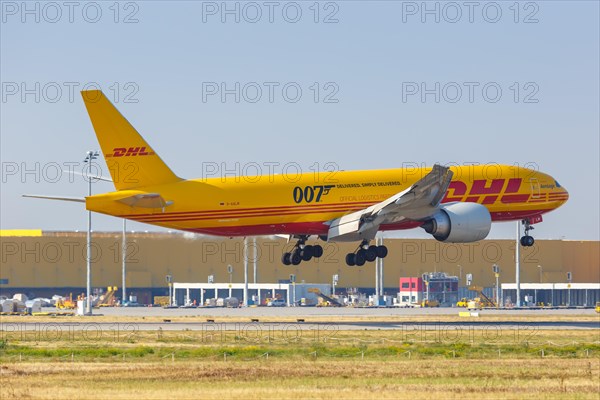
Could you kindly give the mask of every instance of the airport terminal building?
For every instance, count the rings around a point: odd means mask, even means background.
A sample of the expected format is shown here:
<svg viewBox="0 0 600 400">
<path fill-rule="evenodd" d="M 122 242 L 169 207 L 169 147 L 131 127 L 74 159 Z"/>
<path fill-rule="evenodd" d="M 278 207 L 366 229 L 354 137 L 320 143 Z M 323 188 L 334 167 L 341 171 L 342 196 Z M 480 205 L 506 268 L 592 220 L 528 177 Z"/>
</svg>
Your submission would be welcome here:
<svg viewBox="0 0 600 400">
<path fill-rule="evenodd" d="M 173 282 L 204 283 L 211 279 L 216 283 L 244 283 L 244 238 L 216 238 L 184 233 L 154 233 L 128 232 L 126 239 L 126 282 L 129 294 L 137 295 L 138 302 L 149 304 L 154 296 L 168 295 L 167 274 Z M 11 296 L 15 293 L 27 293 L 30 297 L 75 294 L 85 292 L 86 276 L 86 232 L 15 231 L 1 235 L 0 295 Z M 515 240 L 488 240 L 465 244 L 447 244 L 427 239 L 385 239 L 390 254 L 384 260 L 383 286 L 386 294 L 394 296 L 399 292 L 400 277 L 419 277 L 426 273 L 441 272 L 458 277 L 459 296 L 466 291 L 468 276 L 472 283 L 493 292 L 497 279 L 492 268 L 495 263 L 500 269 L 499 282 L 509 293 L 515 281 Z M 282 253 L 292 247 L 286 240 L 274 237 L 249 239 L 248 256 L 249 282 L 260 284 L 278 283 L 287 284 L 293 274 L 297 283 L 330 284 L 337 274 L 336 294 L 351 289 L 373 294 L 375 286 L 375 263 L 368 263 L 361 267 L 348 267 L 344 261 L 345 254 L 355 250 L 356 243 L 323 243 L 324 256 L 296 266 L 284 266 L 281 262 Z M 569 284 L 567 274 L 571 273 L 571 284 L 598 284 L 600 280 L 600 241 L 537 240 L 535 246 L 521 249 L 521 272 L 522 296 L 538 290 L 546 297 L 550 296 L 551 290 Z M 122 287 L 122 232 L 94 232 L 92 247 L 92 287 L 105 289 L 109 286 Z M 587 306 L 598 300 L 598 289 L 570 297 Z M 556 296 L 564 304 L 564 295 L 557 291 Z"/>
</svg>

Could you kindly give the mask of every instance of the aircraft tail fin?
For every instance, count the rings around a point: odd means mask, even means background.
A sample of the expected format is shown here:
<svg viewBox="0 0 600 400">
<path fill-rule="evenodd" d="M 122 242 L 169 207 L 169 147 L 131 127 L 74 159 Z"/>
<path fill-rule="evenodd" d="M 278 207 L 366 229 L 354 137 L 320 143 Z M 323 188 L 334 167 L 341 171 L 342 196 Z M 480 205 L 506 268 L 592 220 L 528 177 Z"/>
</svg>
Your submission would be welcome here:
<svg viewBox="0 0 600 400">
<path fill-rule="evenodd" d="M 123 190 L 169 183 L 182 180 L 176 176 L 128 121 L 121 114 L 100 90 L 81 91 L 83 99 L 99 143 L 105 158 L 116 189 Z"/>
</svg>

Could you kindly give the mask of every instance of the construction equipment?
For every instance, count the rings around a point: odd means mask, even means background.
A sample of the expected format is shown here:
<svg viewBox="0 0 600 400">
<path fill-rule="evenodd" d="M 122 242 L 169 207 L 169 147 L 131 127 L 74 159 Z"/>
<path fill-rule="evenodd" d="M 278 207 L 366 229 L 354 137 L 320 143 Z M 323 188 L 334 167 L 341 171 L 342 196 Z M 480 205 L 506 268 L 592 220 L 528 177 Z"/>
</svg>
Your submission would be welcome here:
<svg viewBox="0 0 600 400">
<path fill-rule="evenodd" d="M 471 310 L 474 309 L 482 309 L 482 303 L 480 298 L 475 298 L 475 299 L 468 301 L 467 304 L 466 308 Z"/>
<path fill-rule="evenodd" d="M 116 286 L 110 287 L 112 286 L 108 286 L 106 294 L 100 296 L 98 304 L 98 307 L 110 307 L 114 306 L 116 302 L 115 295 L 118 289 Z"/>
<path fill-rule="evenodd" d="M 461 307 L 466 308 L 468 307 L 469 300 L 466 298 L 461 298 L 456 304 L 457 307 Z"/>
<path fill-rule="evenodd" d="M 421 304 L 421 307 L 439 307 L 440 305 L 439 301 L 435 300 L 423 300 Z"/>
<path fill-rule="evenodd" d="M 600 313 L 600 302 L 596 302 L 595 311 L 598 313 Z"/>
<path fill-rule="evenodd" d="M 76 306 L 76 302 L 74 302 L 72 297 L 72 293 L 70 293 L 68 298 L 64 298 L 56 300 L 56 308 L 59 309 L 75 309 L 77 305 Z"/>
<path fill-rule="evenodd" d="M 477 308 L 486 307 L 495 307 L 497 306 L 495 302 L 488 297 L 483 293 L 483 288 L 480 286 L 476 286 L 472 285 L 468 287 L 470 291 L 474 291 L 478 293 L 478 297 L 474 299 L 473 300 L 480 303 L 481 307 L 477 307 Z"/>
<path fill-rule="evenodd" d="M 337 301 L 339 300 L 337 300 L 324 294 L 317 288 L 310 288 L 309 287 L 308 292 L 315 293 L 322 301 L 320 302 L 318 306 L 327 306 L 340 307 L 343 305 Z"/>
<path fill-rule="evenodd" d="M 165 307 L 169 305 L 170 303 L 170 297 L 168 296 L 154 296 L 154 300 L 153 304 L 156 306 Z"/>
</svg>

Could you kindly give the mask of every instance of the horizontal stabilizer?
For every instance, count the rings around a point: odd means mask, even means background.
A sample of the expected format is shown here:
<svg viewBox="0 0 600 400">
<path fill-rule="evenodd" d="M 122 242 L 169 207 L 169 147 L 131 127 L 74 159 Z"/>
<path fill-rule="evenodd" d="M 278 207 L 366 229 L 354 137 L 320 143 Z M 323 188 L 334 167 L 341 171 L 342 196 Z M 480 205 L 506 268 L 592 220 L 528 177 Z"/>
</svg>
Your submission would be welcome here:
<svg viewBox="0 0 600 400">
<path fill-rule="evenodd" d="M 161 195 L 157 193 L 141 193 L 119 199 L 118 201 L 122 203 L 132 207 L 147 208 L 164 208 L 173 204 L 173 201 L 165 201 Z"/>
<path fill-rule="evenodd" d="M 21 196 L 23 197 L 36 198 L 45 199 L 56 200 L 67 201 L 85 203 L 85 198 L 81 197 L 59 196 L 34 195 L 25 194 Z"/>
</svg>

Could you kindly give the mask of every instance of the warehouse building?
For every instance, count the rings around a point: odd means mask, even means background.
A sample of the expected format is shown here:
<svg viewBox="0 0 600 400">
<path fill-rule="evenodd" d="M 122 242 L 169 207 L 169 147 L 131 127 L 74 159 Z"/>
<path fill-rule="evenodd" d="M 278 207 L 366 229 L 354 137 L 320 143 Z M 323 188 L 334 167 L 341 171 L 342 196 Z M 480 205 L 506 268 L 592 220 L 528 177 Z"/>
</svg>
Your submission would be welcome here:
<svg viewBox="0 0 600 400">
<path fill-rule="evenodd" d="M 127 285 L 129 293 L 136 295 L 139 303 L 150 303 L 153 296 L 169 294 L 165 276 L 170 275 L 174 282 L 207 282 L 210 275 L 215 283 L 240 283 L 244 281 L 244 242 L 242 238 L 214 238 L 185 233 L 157 233 L 127 232 Z M 7 296 L 18 293 L 40 296 L 78 294 L 84 291 L 86 279 L 86 232 L 58 232 L 24 231 L 20 234 L 8 236 L 5 232 L 1 237 L 0 294 Z M 441 272 L 458 277 L 459 295 L 465 291 L 467 274 L 472 278 L 472 284 L 493 290 L 496 280 L 492 267 L 493 263 L 500 267 L 499 284 L 515 283 L 515 242 L 511 240 L 489 240 L 465 244 L 447 244 L 425 239 L 385 239 L 390 254 L 384 261 L 384 293 L 394 296 L 399 292 L 399 277 L 419 277 L 426 273 Z M 343 257 L 356 249 L 356 243 L 323 243 L 324 256 L 296 266 L 284 266 L 281 262 L 281 254 L 292 246 L 284 239 L 274 238 L 258 238 L 249 250 L 250 283 L 287 283 L 293 273 L 297 282 L 332 284 L 332 276 L 337 275 L 337 293 L 353 287 L 365 293 L 373 293 L 375 286 L 375 263 L 368 263 L 362 267 L 347 267 Z M 537 240 L 535 246 L 521 249 L 521 283 L 567 284 L 567 271 L 572 274 L 572 283 L 600 283 L 600 241 Z M 95 232 L 93 236 L 92 255 L 92 282 L 94 288 L 121 287 L 121 246 L 122 237 L 120 232 Z M 594 295 L 588 292 L 588 301 Z"/>
</svg>

